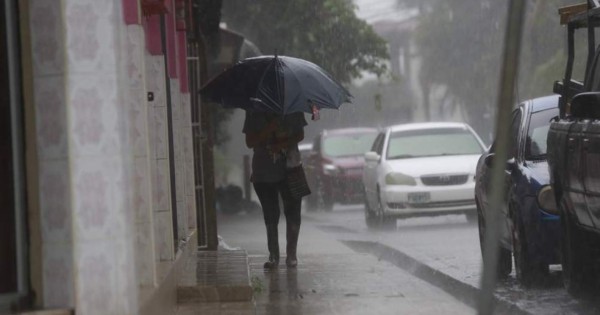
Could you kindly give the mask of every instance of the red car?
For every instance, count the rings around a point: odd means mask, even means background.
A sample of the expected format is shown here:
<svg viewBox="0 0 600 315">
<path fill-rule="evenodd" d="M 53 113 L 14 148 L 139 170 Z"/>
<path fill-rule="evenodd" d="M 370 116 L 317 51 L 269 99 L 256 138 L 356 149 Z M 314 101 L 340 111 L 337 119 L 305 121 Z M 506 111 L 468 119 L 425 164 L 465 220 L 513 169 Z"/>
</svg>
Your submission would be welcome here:
<svg viewBox="0 0 600 315">
<path fill-rule="evenodd" d="M 307 179 L 313 193 L 306 197 L 308 211 L 320 209 L 328 211 L 332 209 L 334 203 L 359 203 L 363 201 L 364 187 L 362 181 L 362 175 L 364 164 L 364 155 L 370 148 L 377 134 L 377 128 L 347 128 L 343 129 L 326 130 L 320 133 L 314 140 L 312 150 L 304 162 Z"/>
</svg>

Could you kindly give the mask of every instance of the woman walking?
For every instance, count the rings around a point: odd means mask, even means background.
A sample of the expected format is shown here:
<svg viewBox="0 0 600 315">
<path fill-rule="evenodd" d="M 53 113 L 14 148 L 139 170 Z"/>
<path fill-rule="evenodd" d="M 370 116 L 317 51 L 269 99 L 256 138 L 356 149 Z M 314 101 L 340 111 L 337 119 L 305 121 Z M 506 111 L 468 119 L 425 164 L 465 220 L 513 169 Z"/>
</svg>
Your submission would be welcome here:
<svg viewBox="0 0 600 315">
<path fill-rule="evenodd" d="M 286 183 L 286 169 L 300 165 L 300 153 L 298 149 L 298 143 L 303 140 L 304 136 L 303 128 L 307 123 L 302 113 L 294 113 L 283 116 L 269 113 L 247 110 L 243 130 L 246 136 L 246 145 L 253 149 L 252 170 L 251 181 L 261 204 L 266 227 L 269 258 L 264 264 L 264 268 L 271 269 L 278 267 L 280 256 L 278 238 L 278 225 L 280 214 L 279 199 L 281 195 L 286 221 L 286 234 L 287 238 L 286 255 L 286 266 L 293 268 L 297 266 L 297 245 L 301 220 L 301 198 L 294 197 Z"/>
</svg>

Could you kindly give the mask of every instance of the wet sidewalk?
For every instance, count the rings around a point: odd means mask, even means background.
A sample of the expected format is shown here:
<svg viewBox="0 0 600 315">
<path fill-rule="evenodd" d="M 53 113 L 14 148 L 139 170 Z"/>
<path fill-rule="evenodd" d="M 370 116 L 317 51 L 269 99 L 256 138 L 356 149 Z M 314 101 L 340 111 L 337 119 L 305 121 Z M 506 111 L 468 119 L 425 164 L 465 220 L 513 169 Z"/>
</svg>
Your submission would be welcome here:
<svg viewBox="0 0 600 315">
<path fill-rule="evenodd" d="M 253 294 L 253 300 L 244 302 L 194 302 L 181 305 L 177 315 L 204 314 L 414 314 L 471 314 L 475 311 L 445 292 L 374 256 L 355 252 L 335 237 L 335 233 L 329 233 L 313 220 L 303 220 L 298 250 L 299 266 L 295 269 L 287 269 L 283 263 L 277 271 L 264 271 L 262 265 L 267 258 L 265 229 L 262 219 L 259 215 L 219 216 L 219 234 L 230 249 L 247 252 L 249 278 Z M 284 253 L 285 245 L 285 226 L 283 216 L 280 225 L 280 247 Z M 221 273 L 226 273 L 227 268 L 223 268 Z"/>
</svg>

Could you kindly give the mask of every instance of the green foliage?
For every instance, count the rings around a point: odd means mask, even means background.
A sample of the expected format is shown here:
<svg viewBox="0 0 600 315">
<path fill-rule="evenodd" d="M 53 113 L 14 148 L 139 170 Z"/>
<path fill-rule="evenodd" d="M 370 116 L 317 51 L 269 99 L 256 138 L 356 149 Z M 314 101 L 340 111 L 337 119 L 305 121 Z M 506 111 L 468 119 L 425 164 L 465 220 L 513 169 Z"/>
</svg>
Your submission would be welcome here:
<svg viewBox="0 0 600 315">
<path fill-rule="evenodd" d="M 386 61 L 388 57 L 386 42 L 376 34 L 366 22 L 357 18 L 354 12 L 355 7 L 351 0 L 324 0 L 320 1 L 308 0 L 225 0 L 223 4 L 223 21 L 227 23 L 228 28 L 243 34 L 260 48 L 263 53 L 270 54 L 288 55 L 312 61 L 331 73 L 337 80 L 347 83 L 354 78 L 359 78 L 364 70 L 382 76 L 386 71 Z"/>
<path fill-rule="evenodd" d="M 467 114 L 467 119 L 476 129 L 489 131 L 491 124 L 483 119 L 493 113 L 497 94 L 500 61 L 503 45 L 508 1 L 482 0 L 398 0 L 399 5 L 406 7 L 417 7 L 422 11 L 416 36 L 419 53 L 422 58 L 421 82 L 428 85 L 445 87 L 452 98 L 459 103 Z M 559 25 L 558 7 L 574 3 L 568 0 L 534 0 L 528 1 L 522 47 L 518 93 L 518 98 L 523 99 L 552 94 L 552 83 L 562 78 L 566 59 L 566 30 Z"/>
</svg>

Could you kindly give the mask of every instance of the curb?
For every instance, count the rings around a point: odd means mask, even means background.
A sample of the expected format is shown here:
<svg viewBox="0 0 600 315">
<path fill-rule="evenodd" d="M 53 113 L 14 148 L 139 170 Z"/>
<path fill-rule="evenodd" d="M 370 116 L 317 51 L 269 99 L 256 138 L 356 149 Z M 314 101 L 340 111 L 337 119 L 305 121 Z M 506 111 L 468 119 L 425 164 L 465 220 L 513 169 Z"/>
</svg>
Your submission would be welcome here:
<svg viewBox="0 0 600 315">
<path fill-rule="evenodd" d="M 474 286 L 456 279 L 427 265 L 396 249 L 377 242 L 349 240 L 342 240 L 340 241 L 356 252 L 370 254 L 390 263 L 409 272 L 419 278 L 443 290 L 464 303 L 472 307 L 476 310 L 477 306 L 480 289 Z M 494 313 L 505 314 L 515 314 L 528 315 L 532 314 L 513 303 L 504 299 L 500 298 L 495 294 L 493 299 L 494 305 Z"/>
</svg>

